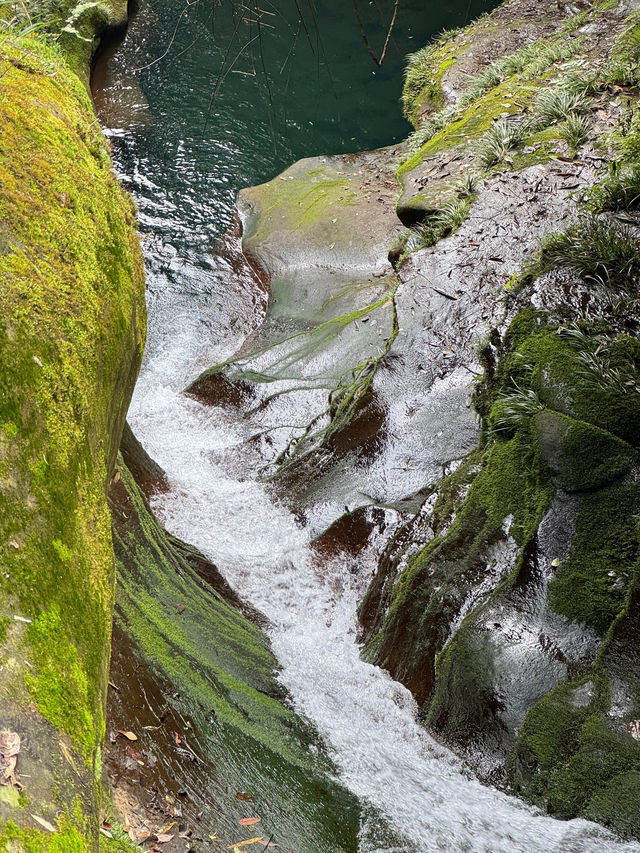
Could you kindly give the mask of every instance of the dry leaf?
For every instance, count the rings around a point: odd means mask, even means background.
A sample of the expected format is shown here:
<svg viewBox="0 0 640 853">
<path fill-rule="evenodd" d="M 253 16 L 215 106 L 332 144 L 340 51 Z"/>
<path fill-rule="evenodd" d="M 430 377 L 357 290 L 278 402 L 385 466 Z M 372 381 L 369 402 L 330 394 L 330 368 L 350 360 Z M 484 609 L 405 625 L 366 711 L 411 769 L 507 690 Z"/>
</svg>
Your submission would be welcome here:
<svg viewBox="0 0 640 853">
<path fill-rule="evenodd" d="M 244 792 L 238 792 L 235 797 L 239 800 L 247 802 L 253 802 L 253 798 L 248 794 Z"/>
<path fill-rule="evenodd" d="M 633 720 L 627 724 L 627 730 L 629 733 L 635 740 L 640 742 L 640 720 Z"/>
<path fill-rule="evenodd" d="M 227 849 L 232 849 L 235 851 L 236 848 L 241 848 L 258 842 L 262 840 L 264 836 L 260 836 L 240 842 L 238 842 L 234 845 L 230 845 Z"/>
<path fill-rule="evenodd" d="M 130 741 L 137 741 L 138 738 L 137 735 L 130 731 L 118 730 L 116 732 L 122 735 Z"/>
<path fill-rule="evenodd" d="M 109 838 L 113 838 L 113 836 L 111 832 L 106 829 L 102 827 L 100 827 L 100 833 L 106 837 Z"/>
<path fill-rule="evenodd" d="M 160 843 L 166 843 L 170 841 L 174 838 L 174 834 L 159 833 L 157 837 L 157 842 Z"/>
<path fill-rule="evenodd" d="M 5 785 L 8 781 L 17 784 L 14 773 L 19 752 L 21 748 L 21 741 L 20 737 L 17 733 L 10 730 L 2 730 L 0 733 L 0 785 Z"/>
<path fill-rule="evenodd" d="M 45 819 L 39 816 L 32 813 L 31 815 L 34 820 L 41 826 L 48 831 L 54 833 L 58 832 L 57 828 Z"/>
<path fill-rule="evenodd" d="M 239 824 L 244 826 L 248 826 L 256 824 L 262 820 L 258 817 L 246 817 L 248 818 L 243 818 L 239 820 Z"/>
</svg>

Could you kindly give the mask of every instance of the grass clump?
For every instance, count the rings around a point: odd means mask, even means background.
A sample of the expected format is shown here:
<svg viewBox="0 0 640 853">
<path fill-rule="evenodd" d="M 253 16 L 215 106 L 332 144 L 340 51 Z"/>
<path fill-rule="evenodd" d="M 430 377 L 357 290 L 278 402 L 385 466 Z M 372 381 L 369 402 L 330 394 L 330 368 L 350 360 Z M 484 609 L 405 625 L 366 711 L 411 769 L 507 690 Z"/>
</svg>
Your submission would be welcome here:
<svg viewBox="0 0 640 853">
<path fill-rule="evenodd" d="M 633 164 L 623 169 L 616 167 L 611 168 L 609 176 L 598 183 L 594 187 L 587 191 L 585 201 L 587 207 L 594 212 L 609 211 L 633 210 L 640 205 L 640 165 Z"/>
<path fill-rule="evenodd" d="M 573 269 L 584 281 L 630 291 L 637 289 L 640 273 L 640 245 L 629 228 L 595 217 L 584 217 L 564 232 L 549 235 L 542 240 L 539 273 L 556 268 Z"/>
<path fill-rule="evenodd" d="M 575 153 L 579 147 L 585 143 L 588 139 L 589 123 L 585 116 L 574 113 L 571 113 L 561 125 L 558 129 L 559 137 L 565 141 L 571 150 Z"/>
<path fill-rule="evenodd" d="M 413 228 L 413 232 L 407 243 L 407 248 L 409 252 L 435 245 L 440 240 L 454 233 L 468 217 L 470 209 L 469 197 L 454 200 L 447 204 L 435 214 Z"/>
<path fill-rule="evenodd" d="M 515 390 L 502 393 L 498 398 L 491 411 L 490 424 L 493 432 L 513 432 L 530 420 L 534 415 L 543 410 L 544 406 L 535 390 L 528 388 L 521 388 L 516 385 Z"/>
<path fill-rule="evenodd" d="M 590 109 L 591 103 L 587 94 L 581 90 L 576 91 L 571 88 L 564 88 L 558 89 L 544 89 L 535 100 L 533 108 L 534 112 L 533 129 L 540 130 L 558 122 L 566 121 L 572 117 L 585 115 Z"/>
<path fill-rule="evenodd" d="M 640 82 L 640 14 L 636 12 L 627 19 L 628 25 L 621 35 L 617 39 L 611 54 L 611 59 L 605 71 L 606 78 L 612 82 L 625 86 L 637 87 Z"/>
<path fill-rule="evenodd" d="M 524 135 L 524 129 L 521 123 L 501 119 L 495 122 L 492 126 L 477 143 L 476 152 L 477 158 L 482 167 L 489 169 L 496 165 L 507 162 L 511 159 L 511 154 L 522 142 Z"/>
</svg>

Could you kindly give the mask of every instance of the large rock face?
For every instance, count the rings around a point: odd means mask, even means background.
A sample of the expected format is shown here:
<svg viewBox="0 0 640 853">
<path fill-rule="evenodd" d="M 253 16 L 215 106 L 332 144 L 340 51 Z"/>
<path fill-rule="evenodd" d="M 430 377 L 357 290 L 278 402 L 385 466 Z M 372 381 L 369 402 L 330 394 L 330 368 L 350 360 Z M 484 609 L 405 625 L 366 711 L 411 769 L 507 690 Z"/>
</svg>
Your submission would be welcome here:
<svg viewBox="0 0 640 853">
<path fill-rule="evenodd" d="M 386 668 L 414 692 L 426 724 L 466 757 L 483 778 L 506 785 L 559 817 L 585 815 L 639 837 L 637 722 L 640 710 L 634 644 L 638 585 L 637 470 L 640 353 L 637 342 L 640 259 L 636 226 L 638 183 L 637 40 L 640 23 L 630 4 L 607 3 L 577 12 L 561 4 L 512 0 L 468 29 L 447 35 L 411 60 L 404 107 L 418 129 L 406 146 L 362 155 L 301 162 L 268 184 L 242 193 L 246 253 L 272 285 L 264 324 L 233 359 L 204 373 L 189 390 L 205 403 L 237 409 L 255 429 L 246 451 L 259 459 L 275 489 L 318 529 L 318 543 L 358 554 L 362 545 L 342 541 L 352 529 L 389 539 L 361 607 L 365 657 Z M 390 216 L 389 195 L 395 196 L 397 218 Z"/>
<path fill-rule="evenodd" d="M 237 610 L 238 600 L 214 567 L 201 554 L 170 536 L 151 515 L 146 499 L 121 459 L 118 480 L 110 488 L 118 582 L 115 643 L 111 677 L 116 685 L 110 704 L 110 731 L 122 727 L 138 732 L 136 747 L 145 757 L 143 770 L 127 757 L 125 739 L 108 746 L 108 765 L 118 777 L 118 795 L 147 800 L 149 790 L 155 790 L 160 807 L 151 817 L 166 824 L 173 819 L 165 801 L 181 803 L 179 818 L 201 839 L 214 835 L 229 847 L 246 833 L 237 823 L 249 813 L 263 816 L 253 832 L 284 848 L 351 853 L 358 851 L 359 805 L 353 796 L 329 778 L 333 770 L 317 734 L 287 706 L 285 691 L 276 679 L 277 663 L 264 634 L 254 622 L 264 623 L 264 616 L 243 606 L 253 623 Z M 178 837 L 165 848 L 168 852 L 185 849 Z"/>
<path fill-rule="evenodd" d="M 19 27 L 0 36 L 1 91 L 0 106 L 0 547 L 2 554 L 2 632 L 0 684 L 3 729 L 17 732 L 21 739 L 16 785 L 0 787 L 0 838 L 11 850 L 97 850 L 100 788 L 100 750 L 103 734 L 114 584 L 114 566 L 106 488 L 113 472 L 125 416 L 141 357 L 145 324 L 143 273 L 132 202 L 119 187 L 111 168 L 109 154 L 82 83 L 67 67 L 64 54 L 49 40 L 18 36 Z"/>
</svg>

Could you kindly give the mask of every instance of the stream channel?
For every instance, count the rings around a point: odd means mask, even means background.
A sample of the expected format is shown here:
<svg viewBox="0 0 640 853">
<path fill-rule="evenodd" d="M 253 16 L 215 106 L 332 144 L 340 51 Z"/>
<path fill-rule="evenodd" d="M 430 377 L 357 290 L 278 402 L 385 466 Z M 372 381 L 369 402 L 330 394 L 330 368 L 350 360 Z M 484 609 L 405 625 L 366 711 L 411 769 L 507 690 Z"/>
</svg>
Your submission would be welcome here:
<svg viewBox="0 0 640 853">
<path fill-rule="evenodd" d="M 379 541 L 353 559 L 342 556 L 325 561 L 321 571 L 309 543 L 324 527 L 311 520 L 306 524 L 275 499 L 256 475 L 257 462 L 247 451 L 247 427 L 227 409 L 203 406 L 181 392 L 203 369 L 232 356 L 263 317 L 268 295 L 247 265 L 239 262 L 239 239 L 233 236 L 233 210 L 238 189 L 268 180 L 296 159 L 314 154 L 359 151 L 393 143 L 409 133 L 398 104 L 405 54 L 423 46 L 432 35 L 491 8 L 478 0 L 449 0 L 426 13 L 422 0 L 404 1 L 384 65 L 376 68 L 366 51 L 350 4 L 341 0 L 319 0 L 315 19 L 305 3 L 301 26 L 294 1 L 278 3 L 262 29 L 234 18 L 221 0 L 189 3 L 182 9 L 167 0 L 140 7 L 123 45 L 98 67 L 94 80 L 96 107 L 113 146 L 117 172 L 137 201 L 147 269 L 149 330 L 145 359 L 129 415 L 132 428 L 152 457 L 168 472 L 172 490 L 155 498 L 153 508 L 168 529 L 209 556 L 237 590 L 271 620 L 270 638 L 282 668 L 280 678 L 292 696 L 297 711 L 312 720 L 328 746 L 343 785 L 382 814 L 398 840 L 389 844 L 387 832 L 362 831 L 361 851 L 443 851 L 475 853 L 606 853 L 640 850 L 585 821 L 560 822 L 540 814 L 503 793 L 480 784 L 416 722 L 413 697 L 382 670 L 360 661 L 355 610 L 373 569 Z M 361 4 L 371 42 L 379 52 L 393 5 L 388 2 L 379 18 L 374 4 Z"/>
</svg>

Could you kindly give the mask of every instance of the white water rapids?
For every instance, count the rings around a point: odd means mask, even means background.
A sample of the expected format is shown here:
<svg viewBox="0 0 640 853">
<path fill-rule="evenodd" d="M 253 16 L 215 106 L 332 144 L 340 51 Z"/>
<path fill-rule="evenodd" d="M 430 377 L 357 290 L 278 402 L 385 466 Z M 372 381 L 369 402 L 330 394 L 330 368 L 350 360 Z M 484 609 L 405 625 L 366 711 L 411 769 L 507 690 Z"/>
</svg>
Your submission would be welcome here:
<svg viewBox="0 0 640 853">
<path fill-rule="evenodd" d="M 621 842 L 600 827 L 583 821 L 561 822 L 535 812 L 516 799 L 479 783 L 466 772 L 458 759 L 434 741 L 415 719 L 416 706 L 407 690 L 381 670 L 361 661 L 356 640 L 356 604 L 367 578 L 356 578 L 337 561 L 320 572 L 308 547 L 311 534 L 256 481 L 239 451 L 245 437 L 242 422 L 232 422 L 228 412 L 196 403 L 179 392 L 202 368 L 234 353 L 242 333 L 221 332 L 212 344 L 211 331 L 197 316 L 206 304 L 191 291 L 193 298 L 171 308 L 171 296 L 163 296 L 164 305 L 150 305 L 148 352 L 130 411 L 132 427 L 154 459 L 166 469 L 172 485 L 171 493 L 155 498 L 154 509 L 171 532 L 198 547 L 215 562 L 241 595 L 263 611 L 273 623 L 272 644 L 283 668 L 281 679 L 291 693 L 298 711 L 313 721 L 329 747 L 343 783 L 364 802 L 372 803 L 406 842 L 400 847 L 382 846 L 363 831 L 362 851 L 486 853 L 639 853 L 640 844 Z"/>
</svg>

